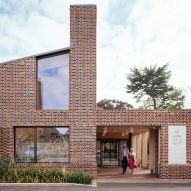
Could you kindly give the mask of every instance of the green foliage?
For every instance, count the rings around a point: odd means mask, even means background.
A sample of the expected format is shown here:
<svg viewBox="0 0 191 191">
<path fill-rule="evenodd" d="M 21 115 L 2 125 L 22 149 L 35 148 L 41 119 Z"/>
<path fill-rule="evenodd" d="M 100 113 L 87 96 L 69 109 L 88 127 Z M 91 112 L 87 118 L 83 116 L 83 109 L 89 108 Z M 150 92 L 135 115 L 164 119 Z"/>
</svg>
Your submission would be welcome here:
<svg viewBox="0 0 191 191">
<path fill-rule="evenodd" d="M 167 70 L 168 66 L 168 64 L 166 64 L 160 67 L 155 66 L 145 67 L 142 69 L 138 69 L 134 67 L 131 71 L 131 72 L 127 77 L 130 83 L 126 86 L 127 93 L 133 93 L 138 102 L 142 99 L 144 99 L 144 107 L 149 108 L 159 109 L 160 108 L 182 108 L 184 103 L 184 96 L 183 96 L 181 91 L 178 90 L 172 86 L 168 84 L 168 80 L 169 81 L 171 76 L 171 72 Z"/>
<path fill-rule="evenodd" d="M 4 176 L 4 175 L 8 170 L 9 167 L 8 162 L 7 162 L 0 158 L 0 177 Z"/>
<path fill-rule="evenodd" d="M 74 182 L 80 184 L 90 184 L 92 180 L 92 176 L 89 175 L 82 172 L 74 172 L 72 173 L 67 173 L 67 182 L 71 183 Z"/>
<path fill-rule="evenodd" d="M 173 91 L 169 92 L 168 93 L 165 97 L 165 100 L 161 101 L 163 100 L 156 99 L 156 104 L 157 108 L 166 109 L 181 109 L 183 106 L 184 101 L 185 97 L 185 96 L 182 95 L 182 91 L 180 90 L 174 89 Z M 151 98 L 148 98 L 145 102 L 144 100 L 143 107 L 140 108 L 143 108 L 152 109 L 153 107 L 153 102 Z"/>
<path fill-rule="evenodd" d="M 85 173 L 81 172 L 63 172 L 62 169 L 52 168 L 41 168 L 37 167 L 29 168 L 8 168 L 8 166 L 5 166 L 3 162 L 0 165 L 1 172 L 0 177 L 0 182 L 5 183 L 63 183 L 67 182 L 71 183 L 90 184 L 93 178 L 93 177 Z"/>
<path fill-rule="evenodd" d="M 20 183 L 47 183 L 49 182 L 54 183 L 65 182 L 65 177 L 61 169 L 54 169 L 36 168 L 9 168 L 7 172 L 6 173 L 5 172 L 3 177 L 0 177 L 0 182 Z"/>
<path fill-rule="evenodd" d="M 97 105 L 99 108 L 108 109 L 119 109 L 123 108 L 124 109 L 128 109 L 133 108 L 133 106 L 126 102 L 121 102 L 123 101 L 112 99 L 114 100 L 105 99 L 103 99 L 97 103 Z"/>
</svg>

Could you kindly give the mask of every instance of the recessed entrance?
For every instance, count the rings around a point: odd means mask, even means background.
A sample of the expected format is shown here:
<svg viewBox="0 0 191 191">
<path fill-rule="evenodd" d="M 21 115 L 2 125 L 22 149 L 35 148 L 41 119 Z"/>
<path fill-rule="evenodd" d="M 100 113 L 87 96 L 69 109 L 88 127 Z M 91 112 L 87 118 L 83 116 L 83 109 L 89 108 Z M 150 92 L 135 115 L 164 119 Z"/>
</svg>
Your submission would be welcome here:
<svg viewBox="0 0 191 191">
<path fill-rule="evenodd" d="M 112 126 L 102 127 L 98 126 L 97 129 L 97 155 L 98 175 L 99 177 L 99 171 L 101 175 L 103 172 L 102 168 L 105 169 L 104 173 L 110 173 L 111 171 L 106 169 L 111 169 L 113 168 L 120 169 L 115 171 L 116 173 L 120 174 L 121 158 L 121 150 L 124 144 L 129 148 L 133 147 L 136 153 L 137 163 L 138 167 L 135 171 L 136 177 L 138 173 L 142 175 L 145 174 L 158 174 L 158 156 L 159 150 L 158 145 L 158 132 L 159 134 L 158 127 L 146 127 L 136 126 L 132 127 L 124 126 L 125 127 L 119 126 Z"/>
</svg>

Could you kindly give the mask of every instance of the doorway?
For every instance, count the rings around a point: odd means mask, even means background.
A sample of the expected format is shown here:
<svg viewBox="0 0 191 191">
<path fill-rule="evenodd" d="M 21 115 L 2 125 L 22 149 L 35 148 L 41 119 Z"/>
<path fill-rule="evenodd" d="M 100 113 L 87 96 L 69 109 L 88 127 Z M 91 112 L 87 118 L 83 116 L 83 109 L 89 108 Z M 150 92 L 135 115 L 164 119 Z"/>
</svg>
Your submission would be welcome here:
<svg viewBox="0 0 191 191">
<path fill-rule="evenodd" d="M 119 145 L 118 141 L 104 141 L 102 142 L 101 143 L 101 152 L 102 156 L 101 157 L 102 161 L 101 161 L 103 166 L 112 165 L 110 166 L 114 165 L 118 165 L 118 152 L 119 148 L 118 144 Z"/>
<path fill-rule="evenodd" d="M 103 141 L 98 141 L 97 150 L 97 157 L 99 164 L 97 165 L 102 166 L 118 166 L 119 164 L 119 141 L 113 140 L 101 140 Z"/>
<path fill-rule="evenodd" d="M 105 167 L 112 168 L 116 167 L 118 169 L 121 165 L 121 159 L 120 155 L 122 146 L 126 143 L 127 148 L 133 147 L 136 154 L 137 164 L 138 168 L 134 170 L 139 174 L 143 171 L 148 173 L 150 171 L 151 173 L 158 174 L 158 161 L 160 150 L 158 140 L 159 127 L 153 127 L 135 126 L 131 127 L 125 126 L 109 126 L 105 127 L 100 125 L 97 129 L 97 163 L 98 167 Z"/>
</svg>

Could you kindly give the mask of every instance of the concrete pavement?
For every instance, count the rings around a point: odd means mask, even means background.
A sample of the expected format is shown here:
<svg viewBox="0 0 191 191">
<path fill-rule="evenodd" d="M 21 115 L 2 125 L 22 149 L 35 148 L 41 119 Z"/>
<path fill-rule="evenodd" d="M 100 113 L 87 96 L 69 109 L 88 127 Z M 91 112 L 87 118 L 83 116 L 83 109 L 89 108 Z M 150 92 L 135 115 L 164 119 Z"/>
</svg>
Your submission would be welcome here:
<svg viewBox="0 0 191 191">
<path fill-rule="evenodd" d="M 71 186 L 60 186 L 62 185 L 56 186 L 57 185 L 47 186 L 46 185 L 36 186 L 35 184 L 31 186 L 32 185 L 26 185 L 22 186 L 16 185 L 18 186 L 0 186 L 0 191 L 128 191 L 126 190 L 133 191 L 154 191 L 152 190 L 161 191 L 190 191 L 191 189 L 191 184 L 136 184 L 111 184 L 113 183 L 106 184 L 102 183 L 104 184 L 99 183 L 97 187 L 83 186 L 79 186 L 75 185 Z"/>
<path fill-rule="evenodd" d="M 174 184 L 174 183 L 185 184 L 190 183 L 191 185 L 191 179 L 161 179 L 155 175 L 151 174 L 150 175 L 150 170 L 146 169 L 147 170 L 139 168 L 135 169 L 134 173 L 132 174 L 131 174 L 128 169 L 127 172 L 124 176 L 122 173 L 122 169 L 119 167 L 101 167 L 103 168 L 99 168 L 98 171 L 97 183 L 105 183 L 128 184 L 169 184 L 167 183 Z"/>
</svg>

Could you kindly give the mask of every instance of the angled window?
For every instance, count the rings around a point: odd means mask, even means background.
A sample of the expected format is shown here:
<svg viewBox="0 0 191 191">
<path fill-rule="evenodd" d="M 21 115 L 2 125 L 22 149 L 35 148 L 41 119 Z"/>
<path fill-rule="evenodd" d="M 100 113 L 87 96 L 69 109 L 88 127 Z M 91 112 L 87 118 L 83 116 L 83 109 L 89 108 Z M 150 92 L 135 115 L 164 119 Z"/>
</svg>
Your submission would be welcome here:
<svg viewBox="0 0 191 191">
<path fill-rule="evenodd" d="M 69 52 L 63 52 L 65 53 L 56 54 L 48 56 L 42 56 L 37 59 L 38 72 L 37 93 L 37 109 L 68 109 L 69 107 Z"/>
</svg>

